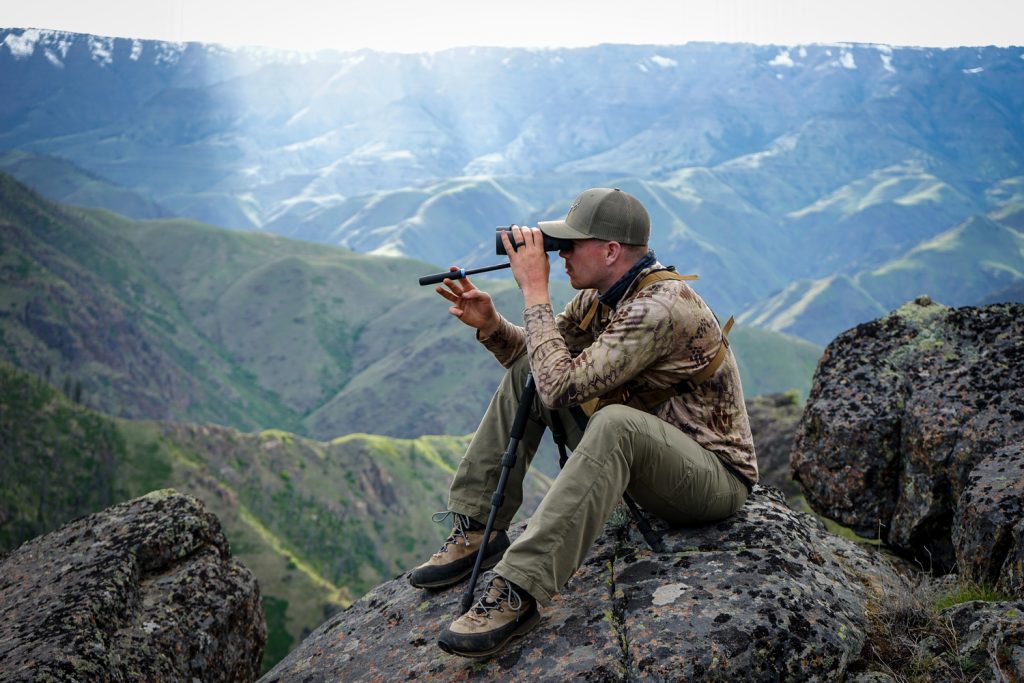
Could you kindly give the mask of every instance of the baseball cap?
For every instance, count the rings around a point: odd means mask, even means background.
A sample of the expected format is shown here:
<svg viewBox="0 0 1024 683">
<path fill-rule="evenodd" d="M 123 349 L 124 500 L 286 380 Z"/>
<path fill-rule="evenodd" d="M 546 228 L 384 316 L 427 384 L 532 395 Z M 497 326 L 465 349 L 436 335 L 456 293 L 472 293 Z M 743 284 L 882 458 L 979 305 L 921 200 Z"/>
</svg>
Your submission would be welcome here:
<svg viewBox="0 0 1024 683">
<path fill-rule="evenodd" d="M 647 212 L 639 200 L 627 193 L 616 188 L 591 188 L 577 196 L 563 220 L 538 222 L 538 226 L 543 233 L 552 237 L 571 240 L 596 238 L 632 245 L 647 245 L 650 233 L 650 220 Z"/>
</svg>

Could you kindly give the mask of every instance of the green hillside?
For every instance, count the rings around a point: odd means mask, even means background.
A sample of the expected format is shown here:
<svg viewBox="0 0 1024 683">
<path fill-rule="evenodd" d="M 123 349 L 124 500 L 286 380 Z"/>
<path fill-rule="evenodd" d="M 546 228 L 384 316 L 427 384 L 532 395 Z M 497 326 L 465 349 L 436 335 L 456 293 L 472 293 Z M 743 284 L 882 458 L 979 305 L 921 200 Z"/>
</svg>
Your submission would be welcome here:
<svg viewBox="0 0 1024 683">
<path fill-rule="evenodd" d="M 748 326 L 736 326 L 730 334 L 731 346 L 740 369 L 744 394 L 747 398 L 796 390 L 799 396 L 806 398 L 809 393 L 814 372 L 823 348 L 800 338 Z"/>
<path fill-rule="evenodd" d="M 144 219 L 172 216 L 170 211 L 133 191 L 115 184 L 64 159 L 34 154 L 19 150 L 0 152 L 0 171 L 4 171 L 51 200 L 73 205 L 107 209 L 132 218 Z"/>
<path fill-rule="evenodd" d="M 0 176 L 0 359 L 55 381 L 80 385 L 84 404 L 120 417 L 215 423 L 247 430 L 278 428 L 324 440 L 358 431 L 411 438 L 423 434 L 466 434 L 474 429 L 503 371 L 472 338 L 472 332 L 452 319 L 432 289 L 418 287 L 417 278 L 440 268 L 413 260 L 364 255 L 343 249 L 260 233 L 228 231 L 180 219 L 133 221 L 102 210 L 65 207 L 43 199 L 8 176 Z M 795 340 L 769 333 L 735 349 L 743 364 L 748 395 L 807 387 L 818 353 Z M 510 279 L 484 281 L 504 313 L 515 320 L 523 303 Z M 564 282 L 553 287 L 557 306 L 573 294 Z M 801 357 L 799 362 L 779 364 L 779 348 L 789 346 L 788 354 Z"/>
<path fill-rule="evenodd" d="M 279 431 L 246 434 L 224 427 L 112 419 L 75 403 L 43 381 L 0 362 L 0 518 L 0 552 L 77 517 L 159 488 L 172 487 L 199 497 L 222 522 L 234 555 L 255 572 L 260 584 L 270 632 L 265 667 L 273 664 L 332 613 L 370 588 L 416 564 L 437 549 L 447 530 L 431 522 L 431 514 L 446 507 L 448 484 L 469 437 L 423 437 L 411 440 L 357 434 L 319 443 Z M 529 480 L 523 514 L 529 514 L 551 482 L 536 473 Z"/>
<path fill-rule="evenodd" d="M 1024 280 L 1024 235 L 1021 231 L 1021 204 L 1008 204 L 986 216 L 976 216 L 934 237 L 924 240 L 900 256 L 880 266 L 848 275 L 836 275 L 818 280 L 794 282 L 774 296 L 744 311 L 738 318 L 741 322 L 795 335 L 825 345 L 840 332 L 885 313 L 922 294 L 950 306 L 978 305 L 986 302 L 1019 300 Z"/>
<path fill-rule="evenodd" d="M 919 245 L 900 258 L 860 276 L 860 281 L 866 290 L 891 310 L 904 302 L 896 301 L 893 294 L 915 290 L 951 306 L 971 305 L 993 293 L 1024 282 L 1024 233 L 980 215 L 971 219 L 959 226 Z"/>
</svg>

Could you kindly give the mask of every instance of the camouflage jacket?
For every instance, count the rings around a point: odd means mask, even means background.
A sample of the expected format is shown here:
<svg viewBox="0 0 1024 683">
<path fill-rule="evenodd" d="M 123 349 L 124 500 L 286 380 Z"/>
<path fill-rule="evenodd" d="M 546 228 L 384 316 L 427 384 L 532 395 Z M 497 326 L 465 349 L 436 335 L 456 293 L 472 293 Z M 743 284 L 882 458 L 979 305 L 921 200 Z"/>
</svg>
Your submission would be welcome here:
<svg viewBox="0 0 1024 683">
<path fill-rule="evenodd" d="M 551 408 L 576 406 L 626 385 L 635 392 L 670 387 L 688 378 L 709 364 L 721 344 L 721 328 L 710 308 L 684 280 L 661 280 L 638 290 L 639 283 L 650 271 L 664 269 L 658 263 L 641 272 L 615 308 L 607 317 L 596 316 L 586 331 L 579 326 L 598 294 L 596 290 L 581 290 L 557 317 L 549 304 L 532 306 L 524 311 L 524 327 L 515 326 L 503 317 L 499 328 L 482 342 L 506 368 L 526 351 L 540 398 Z M 677 395 L 652 409 L 652 413 L 673 425 L 728 463 L 752 484 L 758 480 L 757 463 L 737 365 L 731 349 L 716 372 L 693 392 Z"/>
</svg>

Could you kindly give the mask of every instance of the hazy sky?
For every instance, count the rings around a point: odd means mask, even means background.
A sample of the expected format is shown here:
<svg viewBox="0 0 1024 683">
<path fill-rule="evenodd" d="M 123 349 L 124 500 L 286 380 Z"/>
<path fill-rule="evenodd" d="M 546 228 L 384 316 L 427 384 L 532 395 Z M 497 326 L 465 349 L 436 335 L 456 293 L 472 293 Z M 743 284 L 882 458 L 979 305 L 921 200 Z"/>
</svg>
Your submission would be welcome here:
<svg viewBox="0 0 1024 683">
<path fill-rule="evenodd" d="M 138 38 L 349 50 L 367 47 L 385 51 L 419 52 L 468 45 L 540 46 L 583 46 L 606 42 L 672 44 L 699 41 L 772 43 L 857 42 L 934 46 L 979 45 L 1024 45 L 1024 0 L 979 0 L 949 2 L 941 0 L 706 0 L 630 0 L 614 2 L 603 0 L 381 0 L 149 0 L 0 0 L 0 27 L 38 27 Z"/>
</svg>

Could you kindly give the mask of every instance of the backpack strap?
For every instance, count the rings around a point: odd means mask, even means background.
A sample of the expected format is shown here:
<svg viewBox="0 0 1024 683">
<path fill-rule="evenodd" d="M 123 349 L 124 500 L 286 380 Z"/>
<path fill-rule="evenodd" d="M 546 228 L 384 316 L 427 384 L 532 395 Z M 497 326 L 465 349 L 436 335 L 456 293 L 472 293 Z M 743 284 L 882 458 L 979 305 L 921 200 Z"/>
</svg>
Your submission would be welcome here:
<svg viewBox="0 0 1024 683">
<path fill-rule="evenodd" d="M 650 273 L 643 278 L 639 284 L 638 291 L 656 282 L 669 279 L 673 280 L 694 281 L 699 279 L 699 276 L 694 274 L 684 275 L 679 274 L 670 269 L 662 269 Z M 595 317 L 600 313 L 600 319 L 606 317 L 611 310 L 596 297 L 581 321 L 579 327 L 584 330 L 588 330 Z"/>
<path fill-rule="evenodd" d="M 638 400 L 645 409 L 650 410 L 667 400 L 675 396 L 693 392 L 699 386 L 711 378 L 725 360 L 729 346 L 728 335 L 734 324 L 734 317 L 731 316 L 722 328 L 722 336 L 720 345 L 715 355 L 707 365 L 689 378 L 678 383 L 671 387 L 633 394 L 632 399 Z"/>
</svg>

